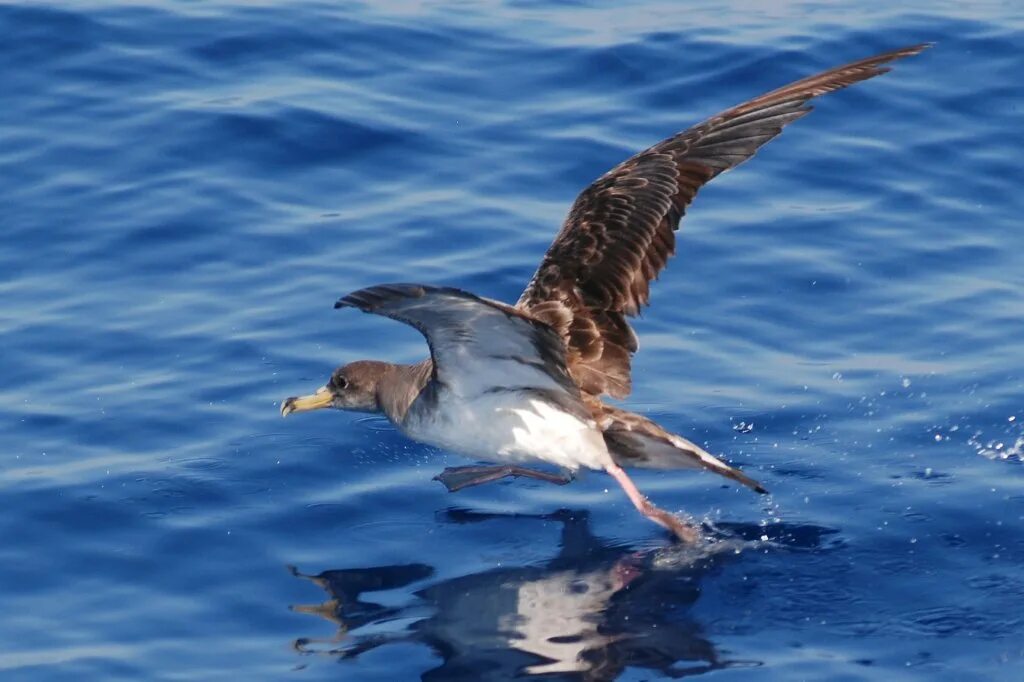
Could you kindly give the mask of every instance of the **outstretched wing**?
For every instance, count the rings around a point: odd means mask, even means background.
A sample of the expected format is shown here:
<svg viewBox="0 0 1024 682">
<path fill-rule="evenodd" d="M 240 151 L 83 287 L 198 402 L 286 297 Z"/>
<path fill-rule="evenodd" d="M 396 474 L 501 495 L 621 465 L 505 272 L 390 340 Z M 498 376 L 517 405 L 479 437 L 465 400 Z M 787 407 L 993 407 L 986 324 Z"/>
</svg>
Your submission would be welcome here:
<svg viewBox="0 0 1024 682">
<path fill-rule="evenodd" d="M 674 232 L 697 191 L 712 178 L 752 157 L 760 147 L 779 134 L 785 125 L 811 112 L 808 100 L 887 72 L 886 63 L 921 52 L 929 45 L 922 44 L 864 59 L 800 80 L 723 112 L 640 153 L 603 175 L 578 196 L 561 230 L 516 306 L 560 329 L 565 336 L 572 373 L 584 392 L 624 397 L 630 392 L 630 357 L 638 348 L 636 336 L 624 318 L 636 315 L 649 299 L 649 286 L 676 250 Z"/>
<path fill-rule="evenodd" d="M 413 284 L 385 284 L 359 290 L 339 299 L 334 308 L 354 307 L 366 312 L 385 316 L 413 326 L 426 337 L 433 361 L 433 381 L 468 399 L 497 391 L 508 390 L 542 393 L 568 411 L 590 418 L 590 413 L 582 404 L 579 391 L 567 370 L 563 339 L 553 328 L 510 306 L 478 297 L 462 290 Z"/>
</svg>

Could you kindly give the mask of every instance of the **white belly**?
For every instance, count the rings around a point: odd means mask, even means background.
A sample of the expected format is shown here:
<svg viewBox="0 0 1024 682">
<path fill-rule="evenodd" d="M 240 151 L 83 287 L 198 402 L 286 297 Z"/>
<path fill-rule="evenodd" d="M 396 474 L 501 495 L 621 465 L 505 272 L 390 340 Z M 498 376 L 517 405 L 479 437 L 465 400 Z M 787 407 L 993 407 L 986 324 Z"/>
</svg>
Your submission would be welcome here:
<svg viewBox="0 0 1024 682">
<path fill-rule="evenodd" d="M 573 470 L 583 467 L 602 469 L 612 462 L 602 436 L 593 422 L 582 420 L 545 401 L 509 391 L 484 395 L 468 401 L 452 394 L 444 394 L 428 411 L 411 410 L 401 429 L 411 438 L 476 459 L 513 463 L 544 462 Z"/>
</svg>

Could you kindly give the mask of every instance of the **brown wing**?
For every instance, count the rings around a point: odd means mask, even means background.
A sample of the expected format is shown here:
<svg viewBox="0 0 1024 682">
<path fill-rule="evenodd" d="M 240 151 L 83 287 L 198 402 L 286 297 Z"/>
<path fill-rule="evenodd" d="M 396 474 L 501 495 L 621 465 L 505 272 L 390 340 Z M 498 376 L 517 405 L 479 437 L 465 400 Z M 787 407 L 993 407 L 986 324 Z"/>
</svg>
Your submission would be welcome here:
<svg viewBox="0 0 1024 682">
<path fill-rule="evenodd" d="M 674 232 L 695 194 L 707 181 L 752 157 L 760 147 L 780 133 L 785 125 L 811 112 L 808 100 L 887 72 L 886 63 L 922 52 L 928 45 L 923 43 L 864 59 L 801 80 L 727 110 L 640 153 L 603 175 L 578 196 L 563 226 L 516 306 L 559 329 L 567 343 L 572 374 L 584 391 L 596 395 L 603 393 L 622 398 L 630 393 L 630 359 L 638 347 L 636 336 L 624 318 L 636 315 L 649 299 L 649 285 L 676 250 Z"/>
</svg>

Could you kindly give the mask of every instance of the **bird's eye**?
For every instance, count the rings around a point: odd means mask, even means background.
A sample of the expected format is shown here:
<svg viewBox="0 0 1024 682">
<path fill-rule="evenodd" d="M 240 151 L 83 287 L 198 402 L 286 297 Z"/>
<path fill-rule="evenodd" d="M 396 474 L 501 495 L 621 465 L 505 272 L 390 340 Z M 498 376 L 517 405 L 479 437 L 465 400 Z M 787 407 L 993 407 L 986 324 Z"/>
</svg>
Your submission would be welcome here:
<svg viewBox="0 0 1024 682">
<path fill-rule="evenodd" d="M 334 378 L 334 383 L 336 388 L 343 390 L 348 387 L 348 380 L 344 376 L 340 375 L 336 375 Z"/>
</svg>

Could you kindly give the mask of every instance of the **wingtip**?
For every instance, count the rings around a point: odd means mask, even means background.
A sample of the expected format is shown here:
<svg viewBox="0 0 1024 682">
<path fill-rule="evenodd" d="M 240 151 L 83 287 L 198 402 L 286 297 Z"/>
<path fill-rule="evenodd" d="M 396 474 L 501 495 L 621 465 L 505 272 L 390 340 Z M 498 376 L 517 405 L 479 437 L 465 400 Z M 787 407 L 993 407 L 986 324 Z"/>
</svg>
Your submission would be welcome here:
<svg viewBox="0 0 1024 682">
<path fill-rule="evenodd" d="M 881 63 L 891 62 L 909 57 L 917 56 L 924 51 L 935 46 L 936 42 L 924 42 L 897 49 L 885 54 L 881 55 L 883 61 Z M 879 74 L 888 72 L 893 67 L 885 67 L 885 69 L 879 68 Z"/>
<path fill-rule="evenodd" d="M 345 295 L 338 299 L 334 304 L 334 309 L 347 308 L 355 308 L 366 311 L 369 303 L 368 294 L 372 294 L 374 287 L 358 290 Z"/>
<path fill-rule="evenodd" d="M 461 298 L 475 300 L 491 304 L 495 303 L 458 288 L 410 283 L 391 283 L 371 286 L 350 293 L 337 300 L 334 305 L 335 309 L 349 307 L 356 308 L 364 312 L 377 312 L 381 306 L 400 299 L 419 299 L 431 295 L 445 294 Z"/>
<path fill-rule="evenodd" d="M 935 46 L 936 42 L 923 42 L 896 49 L 878 56 L 883 58 L 894 59 L 917 55 L 925 50 Z"/>
</svg>

